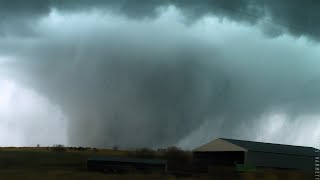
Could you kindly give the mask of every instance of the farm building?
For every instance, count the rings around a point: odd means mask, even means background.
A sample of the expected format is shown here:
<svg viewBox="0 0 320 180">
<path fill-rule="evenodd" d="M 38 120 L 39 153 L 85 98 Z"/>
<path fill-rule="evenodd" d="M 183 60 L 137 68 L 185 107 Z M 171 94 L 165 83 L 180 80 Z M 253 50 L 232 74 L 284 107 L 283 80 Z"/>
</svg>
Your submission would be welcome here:
<svg viewBox="0 0 320 180">
<path fill-rule="evenodd" d="M 88 170 L 98 171 L 102 171 L 112 173 L 127 173 L 138 172 L 147 173 L 152 172 L 165 173 L 167 168 L 167 160 L 147 159 L 134 158 L 122 157 L 95 157 L 93 158 L 89 158 L 87 161 L 87 166 Z"/>
<path fill-rule="evenodd" d="M 280 168 L 289 169 L 296 169 L 309 171 L 314 170 L 314 166 L 315 148 L 309 147 L 296 146 L 288 145 L 277 144 L 258 142 L 239 140 L 219 138 L 197 148 L 193 152 L 194 164 L 211 165 L 225 165 L 242 164 L 249 165 L 257 167 Z"/>
</svg>

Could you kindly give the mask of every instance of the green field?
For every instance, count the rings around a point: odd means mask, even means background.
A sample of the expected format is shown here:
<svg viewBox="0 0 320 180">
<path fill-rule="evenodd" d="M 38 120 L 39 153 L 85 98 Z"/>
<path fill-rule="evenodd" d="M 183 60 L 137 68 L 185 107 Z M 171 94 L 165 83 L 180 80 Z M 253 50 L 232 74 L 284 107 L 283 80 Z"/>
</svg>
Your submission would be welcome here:
<svg viewBox="0 0 320 180">
<path fill-rule="evenodd" d="M 148 179 L 204 179 L 245 180 L 303 180 L 314 179 L 311 174 L 306 174 L 301 172 L 267 169 L 258 169 L 253 172 L 237 172 L 234 167 L 209 167 L 207 174 L 195 174 L 189 177 L 176 177 L 173 175 L 149 174 L 141 174 L 119 175 L 106 174 L 98 172 L 89 172 L 86 168 L 86 161 L 88 157 L 97 156 L 128 156 L 129 151 L 125 151 L 106 149 L 95 150 L 91 149 L 79 151 L 77 150 L 68 150 L 64 152 L 56 152 L 51 149 L 43 148 L 0 148 L 0 180 L 30 179 L 31 180 L 44 179 L 48 180 L 55 179 L 81 179 L 106 179 L 110 180 L 117 179 L 126 179 L 130 180 L 139 179 L 143 180 Z M 171 167 L 177 167 L 180 162 L 171 162 Z"/>
<path fill-rule="evenodd" d="M 127 155 L 127 151 L 117 151 L 105 149 L 99 149 L 98 151 L 90 150 L 76 151 L 54 152 L 45 148 L 0 148 L 0 179 L 8 180 L 21 179 L 44 179 L 48 180 L 55 179 L 116 179 L 176 179 L 172 176 L 167 176 L 156 174 L 141 175 L 137 174 L 131 175 L 109 175 L 98 172 L 89 172 L 86 168 L 86 161 L 88 157 L 108 155 L 109 156 L 123 156 Z"/>
</svg>

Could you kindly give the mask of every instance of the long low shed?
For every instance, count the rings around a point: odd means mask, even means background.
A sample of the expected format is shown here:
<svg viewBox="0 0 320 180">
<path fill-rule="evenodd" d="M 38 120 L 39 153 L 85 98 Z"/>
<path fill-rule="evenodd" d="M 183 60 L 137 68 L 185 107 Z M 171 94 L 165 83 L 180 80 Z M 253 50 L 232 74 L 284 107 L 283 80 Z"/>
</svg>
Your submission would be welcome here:
<svg viewBox="0 0 320 180">
<path fill-rule="evenodd" d="M 95 157 L 87 159 L 87 166 L 88 170 L 98 171 L 102 171 L 112 173 L 119 173 L 142 172 L 148 173 L 151 172 L 155 172 L 166 173 L 167 167 L 167 160 L 151 159 L 134 158 L 124 157 Z"/>
</svg>

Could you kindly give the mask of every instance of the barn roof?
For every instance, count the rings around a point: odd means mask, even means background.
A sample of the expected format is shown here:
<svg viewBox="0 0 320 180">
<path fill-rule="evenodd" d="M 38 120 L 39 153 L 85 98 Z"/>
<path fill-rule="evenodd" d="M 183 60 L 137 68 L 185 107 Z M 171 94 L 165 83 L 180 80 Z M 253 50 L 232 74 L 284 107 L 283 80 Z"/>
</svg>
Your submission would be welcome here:
<svg viewBox="0 0 320 180">
<path fill-rule="evenodd" d="M 265 152 L 283 154 L 297 155 L 304 156 L 314 156 L 315 154 L 315 148 L 310 147 L 298 146 L 279 144 L 268 143 L 262 142 L 258 142 L 242 140 L 229 139 L 225 138 L 219 138 L 219 139 L 209 142 L 209 143 L 199 147 L 194 150 L 197 151 L 216 151 L 217 147 L 214 146 L 217 146 L 222 147 L 216 143 L 220 141 L 220 144 L 228 144 L 229 147 L 233 147 L 229 144 L 231 144 L 235 147 L 241 147 L 237 149 L 241 150 L 240 149 L 240 148 L 245 149 L 242 151 L 254 151 Z M 230 151 L 227 146 L 227 148 L 223 148 L 226 150 L 221 149 L 218 151 Z"/>
<path fill-rule="evenodd" d="M 166 160 L 154 159 L 135 158 L 123 157 L 107 156 L 109 157 L 92 157 L 87 159 L 87 161 L 102 161 L 115 162 L 132 163 L 149 164 L 159 165 L 166 164 L 167 162 Z"/>
<path fill-rule="evenodd" d="M 315 149 L 311 147 L 298 146 L 290 145 L 279 144 L 260 142 L 248 141 L 242 140 L 238 140 L 232 139 L 220 138 L 226 141 L 236 145 L 244 148 L 248 150 L 249 151 L 254 151 L 267 152 L 285 154 L 297 155 L 308 156 L 314 156 L 315 154 Z"/>
</svg>

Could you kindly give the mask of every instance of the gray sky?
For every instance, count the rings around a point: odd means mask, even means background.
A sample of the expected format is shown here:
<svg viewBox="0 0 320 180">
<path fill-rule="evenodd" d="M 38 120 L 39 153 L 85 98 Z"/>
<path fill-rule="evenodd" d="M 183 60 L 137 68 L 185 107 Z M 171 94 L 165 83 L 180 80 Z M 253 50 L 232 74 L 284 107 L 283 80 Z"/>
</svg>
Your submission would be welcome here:
<svg viewBox="0 0 320 180">
<path fill-rule="evenodd" d="M 157 147 L 175 145 L 191 148 L 217 137 L 237 138 L 303 145 L 318 146 L 320 141 L 319 104 L 320 73 L 318 60 L 320 56 L 318 14 L 316 10 L 319 5 L 318 1 L 254 1 L 250 0 L 234 1 L 171 1 L 74 1 L 17 1 L 0 1 L 0 16 L 4 17 L 0 22 L 0 96 L 0 107 L 7 107 L 0 111 L 0 129 L 4 129 L 1 134 L 0 145 L 26 145 L 63 143 L 69 145 L 108 147 L 115 145 L 123 147 Z M 37 132 L 43 136 L 35 136 L 33 132 Z"/>
</svg>

